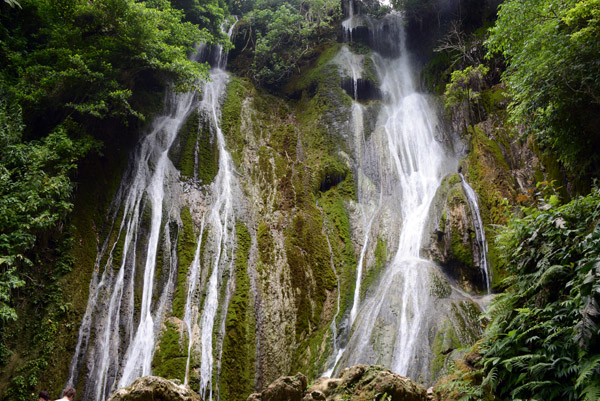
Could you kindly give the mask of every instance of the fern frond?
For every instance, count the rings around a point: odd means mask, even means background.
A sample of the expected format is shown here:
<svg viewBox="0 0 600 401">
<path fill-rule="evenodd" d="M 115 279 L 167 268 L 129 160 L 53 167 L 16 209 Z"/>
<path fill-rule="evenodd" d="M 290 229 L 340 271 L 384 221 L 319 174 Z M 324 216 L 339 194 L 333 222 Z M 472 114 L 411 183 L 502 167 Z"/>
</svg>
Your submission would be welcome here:
<svg viewBox="0 0 600 401">
<path fill-rule="evenodd" d="M 595 371 L 600 368 L 600 355 L 597 355 L 592 358 L 586 361 L 582 366 L 577 379 L 576 384 L 576 388 L 580 388 L 587 382 L 591 379 Z"/>
<path fill-rule="evenodd" d="M 596 401 L 600 399 L 600 383 L 596 382 L 595 382 L 585 387 L 581 394 L 581 397 L 580 397 L 582 401 Z"/>
</svg>

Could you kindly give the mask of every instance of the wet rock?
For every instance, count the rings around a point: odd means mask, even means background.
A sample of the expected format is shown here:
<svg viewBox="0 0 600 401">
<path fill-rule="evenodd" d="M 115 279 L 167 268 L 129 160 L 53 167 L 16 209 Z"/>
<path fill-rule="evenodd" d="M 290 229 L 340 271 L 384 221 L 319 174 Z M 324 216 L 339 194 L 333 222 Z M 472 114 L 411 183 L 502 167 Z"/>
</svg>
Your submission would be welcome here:
<svg viewBox="0 0 600 401">
<path fill-rule="evenodd" d="M 325 401 L 326 397 L 324 393 L 318 390 L 314 390 L 307 392 L 303 399 L 303 401 Z"/>
<path fill-rule="evenodd" d="M 393 401 L 427 401 L 427 391 L 424 387 L 381 366 L 357 365 L 343 370 L 340 378 L 321 378 L 315 381 L 311 387 L 306 390 L 306 377 L 300 373 L 293 377 L 283 377 L 274 382 L 264 391 L 250 396 L 246 401 L 282 401 L 286 400 L 319 401 L 369 401 L 383 399 Z"/>
<path fill-rule="evenodd" d="M 359 400 L 388 399 L 392 401 L 423 401 L 427 400 L 427 391 L 424 387 L 410 379 L 406 378 L 394 373 L 390 370 L 381 366 L 357 365 L 343 370 L 341 376 L 341 383 L 336 389 L 327 399 L 330 400 L 340 400 L 345 399 L 359 401 Z"/>
<path fill-rule="evenodd" d="M 430 210 L 430 223 L 426 232 L 429 237 L 424 238 L 423 255 L 441 266 L 445 273 L 465 290 L 471 292 L 484 291 L 486 287 L 485 278 L 480 268 L 479 251 L 479 245 L 476 239 L 471 211 L 458 174 L 453 174 L 445 177 L 436 194 Z"/>
<path fill-rule="evenodd" d="M 247 401 L 299 401 L 303 400 L 305 391 L 307 386 L 307 378 L 302 373 L 298 373 L 294 376 L 288 376 L 279 378 L 260 393 L 251 394 L 247 399 Z"/>
<path fill-rule="evenodd" d="M 173 381 L 154 376 L 148 376 L 137 379 L 131 386 L 117 390 L 108 401 L 202 401 L 201 397 L 190 389 L 188 385 L 183 385 L 178 381 Z"/>
</svg>

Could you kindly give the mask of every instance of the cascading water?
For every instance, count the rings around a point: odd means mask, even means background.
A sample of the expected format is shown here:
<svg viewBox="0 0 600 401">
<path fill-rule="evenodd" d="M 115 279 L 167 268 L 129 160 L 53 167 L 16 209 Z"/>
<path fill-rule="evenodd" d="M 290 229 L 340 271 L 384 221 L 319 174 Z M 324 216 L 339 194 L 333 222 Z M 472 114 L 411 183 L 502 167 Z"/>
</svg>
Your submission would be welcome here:
<svg viewBox="0 0 600 401">
<path fill-rule="evenodd" d="M 330 265 L 337 279 L 337 287 L 336 312 L 333 317 L 330 326 L 332 334 L 333 352 L 331 353 L 337 357 L 333 362 L 329 364 L 329 369 L 321 375 L 324 376 L 330 376 L 343 351 L 339 347 L 337 339 L 338 335 L 337 321 L 340 311 L 341 294 L 339 290 L 340 288 L 340 281 L 335 263 L 334 261 L 333 252 L 329 236 L 329 228 L 328 223 L 322 209 L 321 213 L 324 219 L 324 226 L 323 228 L 327 242 L 330 258 Z"/>
<path fill-rule="evenodd" d="M 345 367 L 360 363 L 385 365 L 400 374 L 428 381 L 429 374 L 428 362 L 431 357 L 430 335 L 437 330 L 436 322 L 450 315 L 455 303 L 465 299 L 464 295 L 454 292 L 444 300 L 432 296 L 432 276 L 442 274 L 438 266 L 420 256 L 425 227 L 428 221 L 430 206 L 443 177 L 456 169 L 457 161 L 440 141 L 440 125 L 435 107 L 430 104 L 428 97 L 417 92 L 409 54 L 406 48 L 401 14 L 393 13 L 380 20 L 366 18 L 369 31 L 382 54 L 376 53 L 372 56 L 381 84 L 380 89 L 386 100 L 380 111 L 376 129 L 366 140 L 362 120 L 365 109 L 355 101 L 352 107 L 358 188 L 358 209 L 363 222 L 364 236 L 357 268 L 353 306 L 347 318 L 348 326 L 352 328 L 341 358 L 337 358 L 335 373 Z M 394 249 L 393 256 L 379 280 L 379 284 L 364 301 L 360 300 L 360 289 L 368 242 L 381 233 L 382 227 L 387 227 L 388 234 L 396 237 L 387 249 Z M 352 65 L 343 65 L 344 61 L 353 63 L 351 56 L 346 55 L 336 62 L 354 79 L 357 69 Z"/>
<path fill-rule="evenodd" d="M 193 261 L 189 271 L 188 282 L 188 286 L 184 316 L 184 323 L 186 327 L 188 335 L 188 345 L 186 365 L 184 384 L 188 384 L 191 352 L 192 348 L 193 328 L 194 324 L 197 320 L 198 314 L 198 307 L 193 302 L 199 280 L 200 272 L 200 252 L 202 244 L 202 237 L 204 232 L 205 220 L 205 215 L 203 215 L 200 231 L 198 237 L 198 242 Z"/>
<path fill-rule="evenodd" d="M 233 249 L 233 242 L 235 238 L 233 203 L 233 188 L 235 184 L 234 180 L 232 159 L 226 148 L 224 137 L 219 125 L 220 118 L 219 103 L 225 92 L 228 76 L 226 72 L 220 69 L 216 69 L 211 74 L 211 80 L 205 87 L 205 92 L 202 104 L 209 112 L 212 126 L 215 130 L 219 152 L 219 170 L 212 185 L 212 190 L 214 198 L 208 212 L 208 221 L 211 235 L 215 244 L 214 257 L 211 274 L 207 284 L 205 298 L 200 319 L 201 341 L 200 386 L 200 393 L 206 399 L 207 394 L 211 400 L 213 395 L 212 381 L 214 361 L 213 350 L 213 341 L 214 329 L 219 303 L 219 282 L 226 268 L 230 269 L 231 257 L 227 255 L 226 250 Z"/>
<path fill-rule="evenodd" d="M 228 55 L 218 47 L 212 49 L 213 68 L 209 80 L 202 87 L 203 99 L 198 103 L 196 92 L 167 95 L 167 113 L 155 120 L 149 134 L 141 141 L 111 207 L 110 215 L 113 224 L 98 255 L 90 286 L 89 300 L 79 333 L 68 384 L 75 385 L 82 371 L 87 374 L 83 400 L 105 400 L 118 387 L 129 385 L 138 377 L 151 374 L 152 359 L 165 314 L 168 300 L 172 298 L 177 277 L 176 235 L 172 227 L 180 225 L 179 213 L 185 199 L 207 199 L 207 204 L 201 207 L 208 211 L 203 215 L 195 256 L 189 271 L 186 305 L 183 320 L 188 336 L 188 357 L 192 350 L 196 331 L 201 334 L 200 391 L 212 398 L 213 384 L 214 350 L 218 350 L 218 344 L 212 344 L 217 311 L 226 316 L 227 301 L 220 307 L 219 300 L 229 301 L 228 288 L 221 282 L 231 264 L 235 233 L 233 206 L 234 193 L 237 187 L 233 173 L 233 164 L 220 128 L 220 105 L 229 78 L 224 69 Z M 218 173 L 208 189 L 186 188 L 179 180 L 179 173 L 169 158 L 169 151 L 186 119 L 196 108 L 207 117 L 209 128 L 216 138 L 219 154 Z M 203 265 L 209 270 L 208 264 L 213 266 L 206 285 L 203 305 L 197 305 L 199 277 Z M 156 286 L 157 262 L 160 258 L 162 265 L 163 286 Z M 210 263 L 203 264 L 200 253 L 201 246 L 209 248 L 206 253 L 213 256 Z M 205 228 L 209 233 L 206 243 L 201 244 Z M 206 47 L 200 46 L 196 58 L 205 53 Z M 185 372 L 187 382 L 190 365 L 189 356 Z M 209 194 L 194 197 L 190 192 Z"/>
<path fill-rule="evenodd" d="M 490 277 L 487 259 L 487 245 L 484 228 L 480 212 L 476 193 L 468 183 L 461 172 L 460 174 L 463 188 L 466 195 L 471 210 L 473 223 L 474 225 L 479 254 L 479 259 L 480 267 L 485 284 L 487 293 L 490 294 Z"/>
<path fill-rule="evenodd" d="M 137 377 L 150 374 L 156 335 L 160 328 L 166 300 L 172 294 L 176 265 L 172 264 L 174 247 L 170 240 L 169 222 L 177 221 L 178 217 L 174 212 L 179 196 L 178 190 L 168 184 L 176 179 L 178 173 L 168 158 L 168 151 L 178 131 L 192 109 L 194 102 L 194 93 L 169 95 L 166 114 L 156 119 L 150 132 L 142 141 L 138 148 L 131 168 L 124 178 L 113 204 L 112 216 L 114 220 L 121 219 L 121 223 L 113 228 L 98 255 L 91 283 L 88 304 L 80 329 L 75 353 L 73 357 L 69 385 L 77 381 L 82 361 L 86 360 L 87 384 L 82 398 L 86 400 L 105 400 L 116 387 L 131 383 Z M 154 277 L 161 234 L 164 255 L 163 262 L 169 270 L 169 279 L 158 300 L 154 301 Z M 142 273 L 141 306 L 136 305 L 136 275 Z M 150 234 L 146 244 L 141 244 L 141 237 Z M 110 245 L 109 238 L 116 233 L 116 241 Z M 150 214 L 149 228 L 147 220 L 148 210 Z M 90 345 L 90 338 L 95 338 L 95 342 Z M 166 218 L 167 223 L 160 229 Z"/>
</svg>

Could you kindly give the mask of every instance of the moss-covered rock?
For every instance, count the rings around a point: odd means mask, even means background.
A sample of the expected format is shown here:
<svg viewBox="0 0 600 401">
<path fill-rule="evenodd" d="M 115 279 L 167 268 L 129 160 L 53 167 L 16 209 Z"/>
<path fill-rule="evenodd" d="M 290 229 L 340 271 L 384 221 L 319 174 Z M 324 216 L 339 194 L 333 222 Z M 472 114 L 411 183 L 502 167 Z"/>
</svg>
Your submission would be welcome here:
<svg viewBox="0 0 600 401">
<path fill-rule="evenodd" d="M 166 321 L 159 337 L 153 358 L 152 365 L 152 374 L 168 379 L 176 379 L 184 382 L 187 359 L 187 343 L 188 339 L 183 334 L 183 324 L 179 319 L 172 318 Z"/>
<path fill-rule="evenodd" d="M 396 401 L 427 401 L 427 390 L 421 385 L 409 379 L 394 373 L 390 370 L 381 366 L 356 365 L 343 370 L 338 379 L 322 378 L 314 382 L 307 391 L 305 400 L 318 400 L 319 394 L 323 395 L 325 400 L 338 401 L 346 400 L 357 401 L 387 400 Z"/>
<path fill-rule="evenodd" d="M 177 283 L 172 303 L 172 310 L 173 316 L 179 317 L 183 317 L 186 300 L 187 288 L 188 284 L 187 279 L 188 271 L 194 259 L 197 242 L 197 237 L 194 228 L 191 213 L 188 207 L 182 207 L 180 214 L 182 225 L 179 230 L 179 234 L 177 244 L 178 270 L 177 279 Z"/>
<path fill-rule="evenodd" d="M 458 174 L 453 174 L 444 178 L 435 196 L 430 209 L 431 218 L 424 243 L 423 253 L 429 258 L 441 266 L 447 275 L 458 282 L 461 287 L 470 292 L 484 291 L 486 287 L 484 275 L 480 268 L 479 251 L 479 245 L 476 239 L 471 211 Z"/>
<path fill-rule="evenodd" d="M 256 323 L 250 295 L 250 282 L 247 274 L 249 255 L 251 244 L 251 237 L 245 225 L 241 223 L 236 224 L 237 245 L 235 259 L 235 289 L 232 295 L 228 310 L 225 324 L 226 332 L 223 344 L 223 352 L 221 360 L 220 387 L 220 397 L 225 400 L 243 399 L 253 391 L 255 379 L 256 345 L 255 327 Z"/>
</svg>

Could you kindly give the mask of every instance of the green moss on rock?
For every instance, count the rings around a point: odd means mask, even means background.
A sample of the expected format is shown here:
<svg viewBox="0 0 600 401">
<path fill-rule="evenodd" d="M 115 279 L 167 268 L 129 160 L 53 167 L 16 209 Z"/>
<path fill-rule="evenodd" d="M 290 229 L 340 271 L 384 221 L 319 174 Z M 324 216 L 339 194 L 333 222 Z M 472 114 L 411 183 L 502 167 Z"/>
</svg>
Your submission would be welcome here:
<svg viewBox="0 0 600 401">
<path fill-rule="evenodd" d="M 243 223 L 238 222 L 236 225 L 237 245 L 235 257 L 235 287 L 228 310 L 226 320 L 226 332 L 223 345 L 223 351 L 221 363 L 220 390 L 222 399 L 227 400 L 245 399 L 253 390 L 255 373 L 256 345 L 255 333 L 256 325 L 251 304 L 249 279 L 247 275 L 248 261 L 251 244 L 251 237 L 249 231 Z"/>
<path fill-rule="evenodd" d="M 183 382 L 185 378 L 185 372 L 187 360 L 187 346 L 185 336 L 182 336 L 179 327 L 171 321 L 167 321 L 157 344 L 152 363 L 152 371 L 153 375 L 162 377 L 168 379 L 177 379 Z"/>
<path fill-rule="evenodd" d="M 436 333 L 431 349 L 432 353 L 430 368 L 431 377 L 435 379 L 446 373 L 446 369 L 451 359 L 452 351 L 462 346 L 461 345 L 459 338 L 452 324 L 449 320 L 445 320 L 441 327 Z"/>
<path fill-rule="evenodd" d="M 197 240 L 190 211 L 188 207 L 182 207 L 180 215 L 182 223 L 177 243 L 178 270 L 177 279 L 177 283 L 174 294 L 172 306 L 173 310 L 173 316 L 183 317 L 187 291 L 187 274 L 190 266 L 193 261 L 197 244 Z"/>
<path fill-rule="evenodd" d="M 199 114 L 197 110 L 189 116 L 181 127 L 174 142 L 169 151 L 169 157 L 173 163 L 180 171 L 182 176 L 190 178 L 194 176 L 194 157 L 199 128 Z"/>
<path fill-rule="evenodd" d="M 361 299 L 365 297 L 367 291 L 371 286 L 375 280 L 377 280 L 387 261 L 387 244 L 382 238 L 378 237 L 376 246 L 374 251 L 375 257 L 375 261 L 374 265 L 367 269 L 361 286 Z"/>
<path fill-rule="evenodd" d="M 200 130 L 198 134 L 197 149 L 198 168 L 197 172 L 198 178 L 204 184 L 208 184 L 213 181 L 218 172 L 219 166 L 219 152 L 217 139 L 214 133 L 211 129 L 208 121 L 202 121 Z"/>
</svg>

